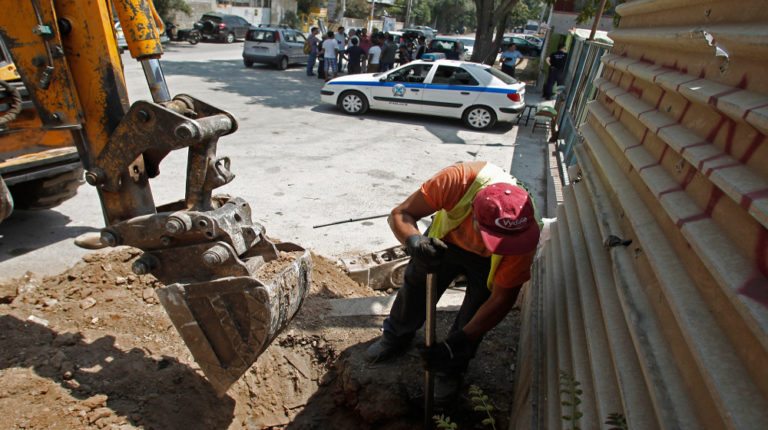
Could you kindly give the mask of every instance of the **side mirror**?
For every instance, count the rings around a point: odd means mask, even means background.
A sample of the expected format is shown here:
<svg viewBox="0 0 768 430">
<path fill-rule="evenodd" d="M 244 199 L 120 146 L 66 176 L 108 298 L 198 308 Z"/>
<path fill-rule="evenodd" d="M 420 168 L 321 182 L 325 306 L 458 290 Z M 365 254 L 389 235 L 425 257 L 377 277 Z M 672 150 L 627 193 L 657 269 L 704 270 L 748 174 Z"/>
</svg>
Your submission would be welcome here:
<svg viewBox="0 0 768 430">
<path fill-rule="evenodd" d="M 387 77 L 385 76 L 383 77 L 382 77 L 378 80 L 381 82 L 385 82 L 387 81 Z"/>
</svg>

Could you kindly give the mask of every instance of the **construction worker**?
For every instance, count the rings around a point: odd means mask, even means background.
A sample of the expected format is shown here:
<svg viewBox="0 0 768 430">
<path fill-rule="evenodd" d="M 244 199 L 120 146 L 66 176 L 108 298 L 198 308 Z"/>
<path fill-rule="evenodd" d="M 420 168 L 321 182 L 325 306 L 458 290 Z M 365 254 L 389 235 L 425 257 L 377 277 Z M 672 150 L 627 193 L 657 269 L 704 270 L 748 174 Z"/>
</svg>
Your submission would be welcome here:
<svg viewBox="0 0 768 430">
<path fill-rule="evenodd" d="M 463 274 L 467 280 L 465 298 L 448 336 L 443 341 L 421 351 L 426 367 L 436 373 L 435 402 L 448 402 L 458 392 L 462 375 L 485 334 L 499 323 L 513 307 L 523 283 L 530 278 L 530 268 L 538 242 L 540 228 L 534 204 L 528 192 L 518 185 L 514 178 L 495 165 L 484 162 L 470 162 L 452 165 L 440 171 L 391 212 L 388 221 L 397 239 L 408 247 L 411 258 L 406 270 L 404 285 L 399 291 L 389 315 L 383 324 L 383 335 L 366 350 L 366 359 L 373 363 L 384 361 L 398 355 L 408 347 L 415 333 L 425 322 L 426 295 L 425 288 L 427 272 L 436 273 L 438 298 L 456 277 Z M 437 212 L 426 236 L 419 232 L 416 221 Z"/>
</svg>

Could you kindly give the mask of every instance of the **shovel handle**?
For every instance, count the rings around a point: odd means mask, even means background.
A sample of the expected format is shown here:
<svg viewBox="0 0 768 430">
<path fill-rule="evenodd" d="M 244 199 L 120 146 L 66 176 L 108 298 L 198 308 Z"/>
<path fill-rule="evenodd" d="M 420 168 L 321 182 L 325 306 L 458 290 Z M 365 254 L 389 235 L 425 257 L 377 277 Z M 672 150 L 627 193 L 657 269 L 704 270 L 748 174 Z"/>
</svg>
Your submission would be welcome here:
<svg viewBox="0 0 768 430">
<path fill-rule="evenodd" d="M 426 346 L 430 347 L 434 344 L 436 335 L 436 320 L 435 316 L 436 310 L 436 274 L 429 272 L 426 278 L 426 315 L 425 342 Z M 424 429 L 432 428 L 432 421 L 434 397 L 434 376 L 430 370 L 425 370 L 425 404 Z"/>
</svg>

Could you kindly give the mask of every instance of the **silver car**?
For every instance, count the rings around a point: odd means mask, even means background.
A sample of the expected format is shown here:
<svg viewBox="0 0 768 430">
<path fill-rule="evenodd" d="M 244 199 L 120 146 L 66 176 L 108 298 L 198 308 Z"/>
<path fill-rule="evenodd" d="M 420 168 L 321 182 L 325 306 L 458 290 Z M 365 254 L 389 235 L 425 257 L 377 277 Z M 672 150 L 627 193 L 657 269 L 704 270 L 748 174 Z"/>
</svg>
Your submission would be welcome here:
<svg viewBox="0 0 768 430">
<path fill-rule="evenodd" d="M 247 32 L 244 44 L 243 52 L 244 66 L 251 67 L 254 63 L 267 64 L 273 64 L 283 71 L 291 64 L 299 63 L 306 64 L 309 56 L 302 51 L 307 38 L 299 30 L 265 27 L 252 27 Z"/>
</svg>

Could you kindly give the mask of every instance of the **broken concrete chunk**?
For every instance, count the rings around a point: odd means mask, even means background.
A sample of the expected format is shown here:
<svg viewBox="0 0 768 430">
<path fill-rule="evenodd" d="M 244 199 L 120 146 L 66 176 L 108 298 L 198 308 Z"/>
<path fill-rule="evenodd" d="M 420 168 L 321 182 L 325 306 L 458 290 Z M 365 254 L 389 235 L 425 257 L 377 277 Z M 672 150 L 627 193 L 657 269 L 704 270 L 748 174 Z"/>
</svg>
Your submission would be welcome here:
<svg viewBox="0 0 768 430">
<path fill-rule="evenodd" d="M 90 308 L 96 305 L 96 301 L 97 300 L 92 297 L 88 297 L 80 301 L 80 307 L 85 310 Z"/>
<path fill-rule="evenodd" d="M 83 401 L 84 405 L 91 409 L 95 409 L 97 408 L 106 406 L 106 404 L 108 397 L 103 394 L 99 394 L 88 398 Z"/>
<path fill-rule="evenodd" d="M 40 318 L 34 315 L 30 315 L 26 320 L 47 327 L 50 323 L 49 321 L 42 318 Z"/>
</svg>

